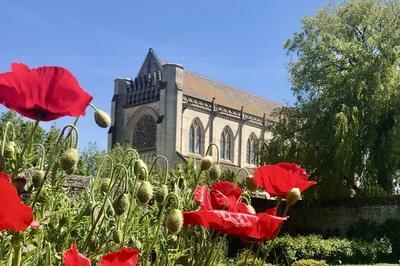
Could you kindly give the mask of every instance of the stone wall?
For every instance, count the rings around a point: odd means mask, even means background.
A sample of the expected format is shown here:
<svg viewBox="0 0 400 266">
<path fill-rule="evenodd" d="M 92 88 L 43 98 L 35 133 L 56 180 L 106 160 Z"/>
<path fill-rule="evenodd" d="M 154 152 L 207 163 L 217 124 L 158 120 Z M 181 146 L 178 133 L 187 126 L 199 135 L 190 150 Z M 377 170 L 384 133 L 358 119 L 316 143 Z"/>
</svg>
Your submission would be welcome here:
<svg viewBox="0 0 400 266">
<path fill-rule="evenodd" d="M 400 219 L 400 195 L 375 198 L 358 198 L 331 200 L 314 200 L 300 201 L 290 208 L 289 215 L 290 217 L 282 230 L 291 234 L 304 233 L 314 233 L 325 234 L 331 232 L 345 234 L 351 226 L 362 220 L 368 220 L 380 224 L 389 219 Z M 252 202 L 258 212 L 262 210 L 275 205 L 275 201 L 264 199 L 254 198 Z"/>
</svg>

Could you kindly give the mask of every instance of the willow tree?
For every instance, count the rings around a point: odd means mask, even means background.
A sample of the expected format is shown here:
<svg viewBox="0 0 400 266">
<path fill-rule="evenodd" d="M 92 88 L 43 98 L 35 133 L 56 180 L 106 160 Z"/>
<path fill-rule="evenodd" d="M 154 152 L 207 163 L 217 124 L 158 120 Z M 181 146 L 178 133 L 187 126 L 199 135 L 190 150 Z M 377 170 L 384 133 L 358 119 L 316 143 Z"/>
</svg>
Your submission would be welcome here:
<svg viewBox="0 0 400 266">
<path fill-rule="evenodd" d="M 273 128 L 274 138 L 263 146 L 261 158 L 264 162 L 272 162 L 280 160 L 291 160 L 302 164 L 320 181 L 319 190 L 327 198 L 349 193 L 351 187 L 378 187 L 389 193 L 393 191 L 393 182 L 399 169 L 400 143 L 400 1 L 355 0 L 346 2 L 336 6 L 330 6 L 319 11 L 315 17 L 305 17 L 302 22 L 302 29 L 286 42 L 285 48 L 290 56 L 289 71 L 296 102 L 293 107 L 285 108 L 275 114 L 278 122 Z"/>
</svg>

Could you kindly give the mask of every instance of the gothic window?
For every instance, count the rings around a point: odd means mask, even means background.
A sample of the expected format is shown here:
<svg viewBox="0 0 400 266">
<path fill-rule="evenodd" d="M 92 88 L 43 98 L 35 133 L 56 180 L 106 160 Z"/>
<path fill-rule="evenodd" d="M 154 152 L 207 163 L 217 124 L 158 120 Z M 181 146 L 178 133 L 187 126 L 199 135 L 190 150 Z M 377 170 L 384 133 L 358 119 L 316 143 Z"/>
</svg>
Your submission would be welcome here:
<svg viewBox="0 0 400 266">
<path fill-rule="evenodd" d="M 248 164 L 252 164 L 255 165 L 257 160 L 256 155 L 256 139 L 253 134 L 248 138 L 246 148 L 246 161 Z"/>
<path fill-rule="evenodd" d="M 222 133 L 221 135 L 220 142 L 220 155 L 221 159 L 230 160 L 232 160 L 232 137 L 230 131 L 229 132 L 228 128 L 225 128 Z"/>
<path fill-rule="evenodd" d="M 189 132 L 189 152 L 196 154 L 201 154 L 201 129 L 199 125 L 196 121 L 194 121 L 191 126 Z"/>
<path fill-rule="evenodd" d="M 133 135 L 132 146 L 137 149 L 139 150 L 152 149 L 156 147 L 156 123 L 152 116 L 148 115 L 145 115 L 138 120 L 134 128 Z"/>
</svg>

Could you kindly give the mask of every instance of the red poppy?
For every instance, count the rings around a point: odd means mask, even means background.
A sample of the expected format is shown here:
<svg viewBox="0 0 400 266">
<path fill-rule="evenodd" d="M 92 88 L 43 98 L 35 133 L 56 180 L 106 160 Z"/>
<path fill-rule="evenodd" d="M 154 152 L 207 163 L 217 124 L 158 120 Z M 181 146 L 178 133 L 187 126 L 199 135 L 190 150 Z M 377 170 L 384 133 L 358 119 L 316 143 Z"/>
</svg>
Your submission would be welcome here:
<svg viewBox="0 0 400 266">
<path fill-rule="evenodd" d="M 137 249 L 129 248 L 123 248 L 115 252 L 110 253 L 102 257 L 100 263 L 101 266 L 135 266 L 138 260 L 139 256 L 139 252 Z"/>
<path fill-rule="evenodd" d="M 257 186 L 261 186 L 273 197 L 277 196 L 280 197 L 285 198 L 288 192 L 293 188 L 299 188 L 301 192 L 312 186 L 318 183 L 317 182 L 308 180 L 308 176 L 303 168 L 296 164 L 290 163 L 279 163 L 275 165 L 267 165 L 256 168 L 254 175 L 254 181 Z"/>
<path fill-rule="evenodd" d="M 194 199 L 201 204 L 201 209 L 227 209 L 231 211 L 237 211 L 237 203 L 242 193 L 241 188 L 232 183 L 226 181 L 222 181 L 212 185 L 210 190 L 207 186 L 197 186 L 195 190 L 195 195 Z"/>
<path fill-rule="evenodd" d="M 0 231 L 9 230 L 17 232 L 22 231 L 28 228 L 31 224 L 33 220 L 33 215 L 31 207 L 24 204 L 20 199 L 18 195 L 17 191 L 13 185 L 9 176 L 5 173 L 0 172 L 0 200 L 1 204 L 0 213 Z"/>
<path fill-rule="evenodd" d="M 47 121 L 54 120 L 60 117 L 67 116 L 79 116 L 85 114 L 85 110 L 91 101 L 93 97 L 83 90 L 74 76 L 67 70 L 61 67 L 45 66 L 34 69 L 30 69 L 27 65 L 20 63 L 13 63 L 11 72 L 0 73 L 0 103 L 26 117 L 37 120 Z"/>
<path fill-rule="evenodd" d="M 65 265 L 66 266 L 91 266 L 91 261 L 86 257 L 80 253 L 79 253 L 77 248 L 77 244 L 73 244 L 70 249 L 66 250 L 63 255 L 63 261 Z"/>
<path fill-rule="evenodd" d="M 279 217 L 267 214 L 267 212 L 255 214 L 235 212 L 232 212 L 224 210 L 198 210 L 200 211 L 184 212 L 184 226 L 193 225 L 198 225 L 219 231 L 226 234 L 237 236 L 246 241 L 262 241 L 274 238 L 279 231 L 283 223 L 288 217 Z"/>
</svg>

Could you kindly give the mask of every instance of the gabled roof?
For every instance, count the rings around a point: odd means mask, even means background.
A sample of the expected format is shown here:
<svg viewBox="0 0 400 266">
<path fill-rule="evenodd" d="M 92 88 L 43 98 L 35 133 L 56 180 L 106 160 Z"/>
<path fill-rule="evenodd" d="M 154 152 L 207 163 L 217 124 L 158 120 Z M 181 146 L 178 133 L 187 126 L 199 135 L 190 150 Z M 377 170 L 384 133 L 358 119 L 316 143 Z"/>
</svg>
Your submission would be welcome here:
<svg viewBox="0 0 400 266">
<path fill-rule="evenodd" d="M 263 117 L 264 113 L 269 117 L 272 112 L 275 108 L 283 106 L 283 105 L 240 89 L 210 79 L 199 74 L 184 70 L 183 81 L 183 94 L 211 102 L 214 97 L 216 104 L 235 109 L 240 110 L 243 105 L 244 112 L 261 117 Z M 144 75 L 150 72 L 161 70 L 163 65 L 167 63 L 158 58 L 153 49 L 150 48 L 148 53 L 139 73 L 139 75 Z"/>
<path fill-rule="evenodd" d="M 246 91 L 238 89 L 233 87 L 207 78 L 198 74 L 184 70 L 183 81 L 183 94 L 208 101 L 212 101 L 214 97 L 216 104 L 240 110 L 243 105 L 244 112 L 258 116 L 263 117 L 264 113 L 269 116 L 275 108 L 282 106 L 282 104 L 276 103 L 270 100 L 255 95 Z"/>
</svg>

